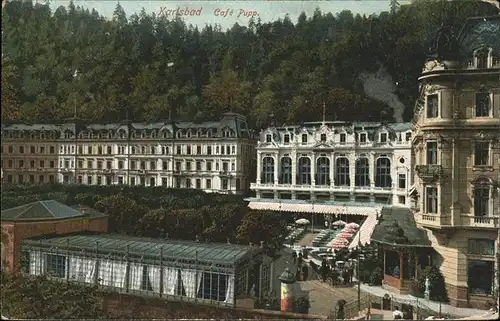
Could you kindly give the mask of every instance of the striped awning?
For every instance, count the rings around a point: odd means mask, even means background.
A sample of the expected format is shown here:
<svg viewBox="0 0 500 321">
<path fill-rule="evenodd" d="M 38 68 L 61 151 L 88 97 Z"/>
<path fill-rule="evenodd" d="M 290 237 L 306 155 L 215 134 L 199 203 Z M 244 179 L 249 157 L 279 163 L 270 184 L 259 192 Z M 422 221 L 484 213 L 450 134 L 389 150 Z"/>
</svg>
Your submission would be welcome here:
<svg viewBox="0 0 500 321">
<path fill-rule="evenodd" d="M 310 204 L 294 204 L 286 203 L 264 202 L 250 202 L 248 206 L 253 210 L 258 210 L 281 211 L 287 212 L 308 213 L 331 214 L 361 215 L 376 214 L 378 208 L 372 207 L 351 206 L 347 205 L 343 206 L 330 205 Z"/>
</svg>

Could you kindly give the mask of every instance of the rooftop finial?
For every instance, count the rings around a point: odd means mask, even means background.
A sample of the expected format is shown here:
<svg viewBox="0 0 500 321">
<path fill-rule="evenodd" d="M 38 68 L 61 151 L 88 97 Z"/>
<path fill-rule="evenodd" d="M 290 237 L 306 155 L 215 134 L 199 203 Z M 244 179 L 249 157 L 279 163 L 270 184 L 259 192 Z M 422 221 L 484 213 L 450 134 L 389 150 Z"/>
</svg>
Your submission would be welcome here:
<svg viewBox="0 0 500 321">
<path fill-rule="evenodd" d="M 326 109 L 326 104 L 324 100 L 323 102 L 323 111 L 322 124 L 325 125 L 325 121 Z"/>
</svg>

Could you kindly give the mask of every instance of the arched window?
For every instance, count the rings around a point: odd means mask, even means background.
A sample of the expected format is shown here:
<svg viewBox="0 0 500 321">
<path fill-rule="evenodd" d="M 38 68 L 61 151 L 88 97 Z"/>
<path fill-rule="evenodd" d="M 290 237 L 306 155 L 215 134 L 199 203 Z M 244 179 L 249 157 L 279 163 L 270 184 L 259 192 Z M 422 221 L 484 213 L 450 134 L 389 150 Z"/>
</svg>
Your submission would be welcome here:
<svg viewBox="0 0 500 321">
<path fill-rule="evenodd" d="M 263 166 L 263 170 L 262 174 L 261 181 L 264 184 L 273 184 L 274 182 L 274 159 L 271 157 L 264 157 L 262 161 Z"/>
<path fill-rule="evenodd" d="M 473 198 L 474 196 L 474 217 L 486 216 L 490 216 L 490 199 L 491 185 L 489 180 L 485 178 L 479 178 L 474 183 Z"/>
<path fill-rule="evenodd" d="M 355 186 L 359 187 L 368 186 L 370 185 L 369 176 L 369 160 L 365 157 L 361 157 L 363 158 L 359 158 L 356 160 L 355 169 Z"/>
<path fill-rule="evenodd" d="M 317 159 L 316 180 L 316 185 L 330 185 L 330 178 L 329 174 L 330 170 L 330 160 L 326 157 L 320 157 Z"/>
<path fill-rule="evenodd" d="M 310 185 L 311 183 L 311 162 L 310 158 L 306 157 L 300 157 L 298 161 L 298 165 L 297 184 L 304 185 Z"/>
<path fill-rule="evenodd" d="M 336 169 L 335 184 L 338 186 L 349 186 L 350 184 L 349 167 L 349 160 L 345 157 L 340 157 L 336 159 L 336 165 L 335 163 Z"/>
<path fill-rule="evenodd" d="M 375 186 L 377 187 L 381 187 L 385 188 L 390 187 L 392 186 L 391 171 L 391 163 L 389 159 L 384 157 L 382 157 L 377 160 L 376 165 L 376 169 Z"/>
<path fill-rule="evenodd" d="M 279 184 L 292 184 L 292 159 L 289 157 L 281 157 Z"/>
</svg>

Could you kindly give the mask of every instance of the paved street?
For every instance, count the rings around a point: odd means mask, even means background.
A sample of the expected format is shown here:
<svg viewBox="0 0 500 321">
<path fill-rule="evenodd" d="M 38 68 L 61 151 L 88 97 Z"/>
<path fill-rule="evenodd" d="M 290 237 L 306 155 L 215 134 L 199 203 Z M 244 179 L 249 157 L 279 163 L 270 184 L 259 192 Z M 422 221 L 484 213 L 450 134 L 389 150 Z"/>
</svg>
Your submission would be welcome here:
<svg viewBox="0 0 500 321">
<path fill-rule="evenodd" d="M 357 288 L 334 288 L 318 280 L 311 280 L 309 281 L 303 281 L 299 282 L 301 289 L 308 292 L 311 306 L 309 310 L 311 314 L 323 315 L 328 316 L 330 312 L 335 306 L 338 300 L 343 299 L 349 302 L 353 301 L 357 299 Z"/>
</svg>

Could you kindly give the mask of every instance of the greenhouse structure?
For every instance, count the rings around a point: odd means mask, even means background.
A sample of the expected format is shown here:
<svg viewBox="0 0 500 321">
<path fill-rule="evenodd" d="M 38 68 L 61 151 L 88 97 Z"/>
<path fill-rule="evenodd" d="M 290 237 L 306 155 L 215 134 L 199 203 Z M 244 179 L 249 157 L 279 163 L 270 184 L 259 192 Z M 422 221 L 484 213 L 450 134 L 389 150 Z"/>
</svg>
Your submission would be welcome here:
<svg viewBox="0 0 500 321">
<path fill-rule="evenodd" d="M 85 235 L 71 235 L 23 240 L 21 248 L 21 268 L 23 272 L 32 275 L 46 274 L 52 278 L 90 284 L 96 284 L 115 291 L 164 297 L 168 299 L 183 300 L 231 306 L 236 306 L 236 300 L 239 296 L 243 298 L 253 291 L 258 297 L 269 286 L 269 260 L 260 247 L 228 244 L 191 242 L 144 238 L 104 234 L 87 234 Z"/>
</svg>

